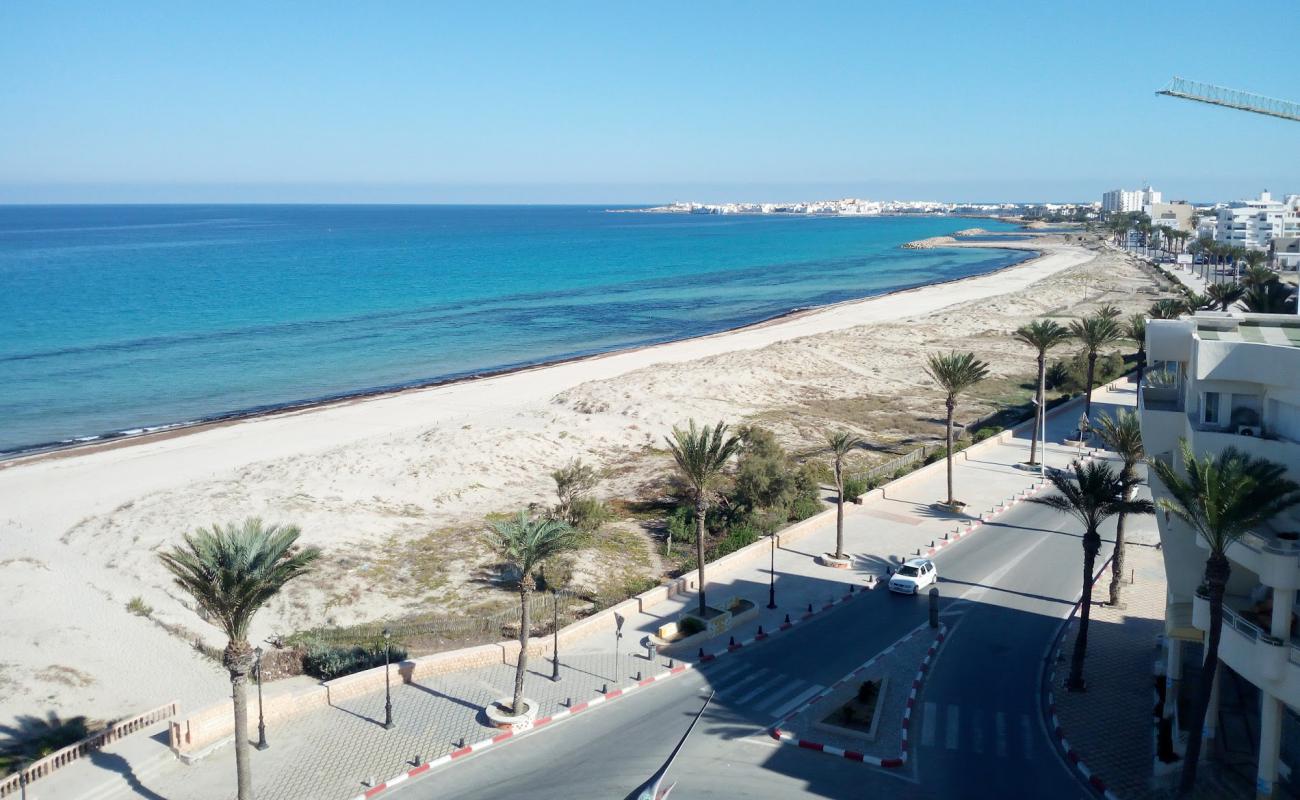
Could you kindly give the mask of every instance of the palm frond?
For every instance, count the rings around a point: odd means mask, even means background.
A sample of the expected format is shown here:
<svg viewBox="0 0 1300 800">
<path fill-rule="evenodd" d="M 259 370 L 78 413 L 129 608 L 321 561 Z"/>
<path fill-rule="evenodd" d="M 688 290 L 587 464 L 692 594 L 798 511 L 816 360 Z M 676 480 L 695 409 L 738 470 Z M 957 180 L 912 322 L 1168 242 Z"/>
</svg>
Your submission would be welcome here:
<svg viewBox="0 0 1300 800">
<path fill-rule="evenodd" d="M 740 448 L 739 437 L 728 434 L 727 426 L 720 420 L 713 429 L 697 427 L 695 420 L 691 418 L 687 430 L 675 426 L 667 442 L 681 473 L 699 494 L 707 492 L 720 474 L 728 461 Z"/>
<path fill-rule="evenodd" d="M 959 353 L 955 351 L 947 354 L 932 354 L 928 357 L 926 369 L 927 374 L 936 381 L 945 392 L 950 400 L 967 390 L 986 378 L 989 374 L 988 363 L 977 358 L 973 352 Z"/>
</svg>

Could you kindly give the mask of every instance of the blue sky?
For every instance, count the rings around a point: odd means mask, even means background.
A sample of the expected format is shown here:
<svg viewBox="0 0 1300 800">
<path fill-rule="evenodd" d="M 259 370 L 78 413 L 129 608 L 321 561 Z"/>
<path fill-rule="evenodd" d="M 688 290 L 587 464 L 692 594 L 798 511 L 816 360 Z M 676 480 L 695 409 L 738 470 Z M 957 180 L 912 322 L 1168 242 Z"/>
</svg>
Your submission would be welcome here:
<svg viewBox="0 0 1300 800">
<path fill-rule="evenodd" d="M 1259 191 L 1300 192 L 1299 124 L 1153 95 L 1173 74 L 1300 101 L 1300 82 L 1293 77 L 1295 7 L 1287 2 L 1252 2 L 1249 23 L 1224 24 L 1245 12 L 1219 2 L 990 2 L 442 3 L 432 2 L 136 3 L 0 2 L 0 202 L 658 202 L 676 199 L 798 199 L 839 196 L 988 200 L 1096 199 L 1104 189 L 1150 181 L 1170 196 L 1199 200 L 1232 199 Z"/>
</svg>

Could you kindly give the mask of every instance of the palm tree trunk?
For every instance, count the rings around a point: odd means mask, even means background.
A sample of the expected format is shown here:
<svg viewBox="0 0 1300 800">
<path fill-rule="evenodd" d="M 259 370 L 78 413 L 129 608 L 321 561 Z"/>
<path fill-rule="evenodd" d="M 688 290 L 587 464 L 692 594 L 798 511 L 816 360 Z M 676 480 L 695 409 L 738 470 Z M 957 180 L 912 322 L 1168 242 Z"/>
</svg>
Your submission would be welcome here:
<svg viewBox="0 0 1300 800">
<path fill-rule="evenodd" d="M 232 695 L 235 737 L 235 750 L 237 777 L 237 800 L 252 800 L 253 796 L 251 781 L 251 755 L 248 734 L 248 717 L 246 687 L 247 676 L 252 665 L 253 657 L 251 649 L 246 642 L 230 641 L 227 646 L 223 655 L 223 665 L 228 669 L 232 690 Z"/>
<path fill-rule="evenodd" d="M 526 674 L 530 633 L 529 588 L 527 584 L 530 577 L 526 575 L 521 578 L 519 590 L 521 606 L 521 626 L 519 636 L 520 647 L 517 662 L 511 713 L 519 715 L 525 711 L 522 707 L 524 680 Z"/>
<path fill-rule="evenodd" d="M 1037 397 L 1038 401 L 1035 417 L 1034 426 L 1031 436 L 1031 443 L 1030 466 L 1037 462 L 1038 437 L 1042 422 L 1044 412 L 1045 396 L 1045 351 L 1041 351 L 1038 356 L 1038 392 Z"/>
<path fill-rule="evenodd" d="M 1095 366 L 1097 358 L 1097 351 L 1090 351 L 1088 355 L 1087 376 L 1087 384 L 1085 398 L 1085 418 L 1091 421 L 1091 394 L 1094 383 Z"/>
<path fill-rule="evenodd" d="M 1100 548 L 1100 534 L 1094 530 L 1086 533 L 1083 540 L 1084 551 L 1083 590 L 1080 602 L 1079 627 L 1072 654 L 1070 673 L 1066 685 L 1068 690 L 1079 692 L 1086 690 L 1086 683 L 1083 676 L 1083 668 L 1087 649 L 1093 582 L 1093 573 L 1096 557 Z"/>
<path fill-rule="evenodd" d="M 843 559 L 843 535 L 844 507 L 842 467 L 838 456 L 835 462 L 835 478 L 837 490 L 836 548 L 836 559 Z"/>
<path fill-rule="evenodd" d="M 707 501 L 702 490 L 697 493 L 696 508 L 697 536 L 697 574 L 699 585 L 699 614 L 702 620 L 706 620 L 705 565 L 705 550 L 704 546 L 705 528 L 705 518 L 707 511 Z"/>
<path fill-rule="evenodd" d="M 945 433 L 946 449 L 947 473 L 948 505 L 952 507 L 955 503 L 953 484 L 953 435 L 952 431 L 955 406 L 954 399 L 950 395 L 946 402 L 946 409 L 947 413 Z"/>
<path fill-rule="evenodd" d="M 1212 553 L 1207 562 L 1205 577 L 1209 595 L 1210 624 L 1196 700 L 1189 723 L 1189 737 L 1177 797 L 1190 798 L 1195 785 L 1197 767 L 1203 743 L 1203 727 L 1209 708 L 1215 674 L 1218 666 L 1223 610 L 1223 599 L 1230 570 L 1228 559 L 1222 553 Z"/>
<path fill-rule="evenodd" d="M 1109 605 L 1114 606 L 1119 606 L 1121 601 L 1121 580 L 1124 567 L 1124 529 L 1126 513 L 1120 512 L 1117 516 L 1115 538 L 1109 588 Z M 1124 488 L 1125 497 L 1129 496 L 1127 482 Z"/>
</svg>

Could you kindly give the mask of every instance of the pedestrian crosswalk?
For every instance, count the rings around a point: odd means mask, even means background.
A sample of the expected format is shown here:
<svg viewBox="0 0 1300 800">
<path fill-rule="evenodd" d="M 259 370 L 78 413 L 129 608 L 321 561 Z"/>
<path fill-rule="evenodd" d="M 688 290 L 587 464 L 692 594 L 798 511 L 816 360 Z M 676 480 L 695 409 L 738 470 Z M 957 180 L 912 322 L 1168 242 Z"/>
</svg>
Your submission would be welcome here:
<svg viewBox="0 0 1300 800">
<path fill-rule="evenodd" d="M 1004 759 L 1031 759 L 1035 752 L 1033 730 L 1030 714 L 977 707 L 966 707 L 936 702 L 924 702 L 920 709 L 920 747 L 962 751 Z"/>
<path fill-rule="evenodd" d="M 757 667 L 739 660 L 710 670 L 706 673 L 710 683 L 724 701 L 779 719 L 799 708 L 825 689 L 822 685 L 784 674 L 780 671 Z"/>
</svg>

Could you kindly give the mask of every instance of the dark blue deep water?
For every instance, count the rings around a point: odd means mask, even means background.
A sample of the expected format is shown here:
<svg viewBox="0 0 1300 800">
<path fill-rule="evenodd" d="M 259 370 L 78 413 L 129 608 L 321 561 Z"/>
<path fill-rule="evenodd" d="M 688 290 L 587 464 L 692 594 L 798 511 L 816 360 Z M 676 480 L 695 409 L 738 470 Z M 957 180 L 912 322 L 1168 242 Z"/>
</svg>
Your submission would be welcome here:
<svg viewBox="0 0 1300 800">
<path fill-rule="evenodd" d="M 325 206 L 0 206 L 0 452 L 458 376 L 714 332 L 807 307 L 995 270 L 1026 258 L 1025 252 L 952 250 L 904 251 L 898 244 L 973 226 L 1005 231 L 1003 223 L 951 218 L 824 218 L 611 213 L 591 207 Z"/>
</svg>

